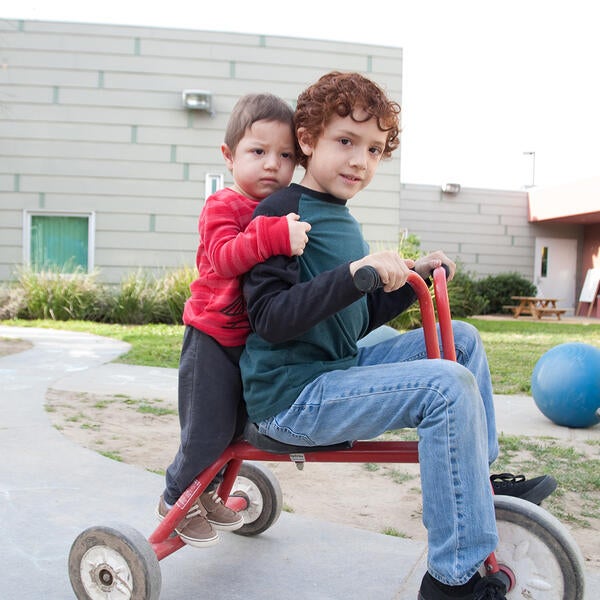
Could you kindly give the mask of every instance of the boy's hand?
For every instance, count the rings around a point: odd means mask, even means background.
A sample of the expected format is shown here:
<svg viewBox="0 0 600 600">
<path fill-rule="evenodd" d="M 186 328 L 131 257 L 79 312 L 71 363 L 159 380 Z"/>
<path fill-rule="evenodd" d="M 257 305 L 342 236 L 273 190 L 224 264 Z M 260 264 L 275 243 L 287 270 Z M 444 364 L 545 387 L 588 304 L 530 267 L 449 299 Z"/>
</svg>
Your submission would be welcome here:
<svg viewBox="0 0 600 600">
<path fill-rule="evenodd" d="M 360 268 L 368 265 L 374 267 L 378 273 L 384 286 L 383 289 L 386 292 L 391 292 L 396 290 L 403 286 L 406 282 L 410 271 L 414 264 L 413 260 L 403 258 L 395 252 L 391 251 L 386 251 L 369 255 L 357 261 L 350 263 L 350 272 L 353 277 L 356 271 Z"/>
<path fill-rule="evenodd" d="M 311 227 L 310 223 L 300 221 L 300 216 L 295 213 L 290 213 L 286 216 L 288 223 L 290 242 L 291 256 L 298 256 L 302 255 L 305 247 L 308 242 L 308 238 L 307 234 Z"/>
<path fill-rule="evenodd" d="M 430 276 L 433 270 L 443 264 L 448 267 L 448 275 L 447 280 L 450 281 L 453 277 L 456 271 L 456 264 L 446 256 L 443 252 L 438 250 L 418 259 L 417 260 L 414 265 L 414 270 L 424 279 Z"/>
</svg>

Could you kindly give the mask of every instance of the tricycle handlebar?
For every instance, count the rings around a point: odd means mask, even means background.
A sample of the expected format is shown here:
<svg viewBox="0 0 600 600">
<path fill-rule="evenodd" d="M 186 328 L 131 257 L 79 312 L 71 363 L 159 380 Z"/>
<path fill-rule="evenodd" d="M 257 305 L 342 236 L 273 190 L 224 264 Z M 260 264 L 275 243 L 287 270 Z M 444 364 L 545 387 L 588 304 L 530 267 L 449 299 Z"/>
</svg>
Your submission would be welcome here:
<svg viewBox="0 0 600 600">
<path fill-rule="evenodd" d="M 433 270 L 434 290 L 437 308 L 444 358 L 455 361 L 456 357 L 446 281 L 450 270 L 445 264 Z M 407 281 L 413 289 L 419 302 L 428 358 L 440 358 L 441 354 L 437 332 L 435 313 L 432 299 L 425 281 L 416 272 L 410 271 Z M 368 265 L 358 269 L 355 273 L 353 279 L 357 288 L 364 293 L 371 293 L 382 287 L 381 278 L 374 267 Z"/>
</svg>

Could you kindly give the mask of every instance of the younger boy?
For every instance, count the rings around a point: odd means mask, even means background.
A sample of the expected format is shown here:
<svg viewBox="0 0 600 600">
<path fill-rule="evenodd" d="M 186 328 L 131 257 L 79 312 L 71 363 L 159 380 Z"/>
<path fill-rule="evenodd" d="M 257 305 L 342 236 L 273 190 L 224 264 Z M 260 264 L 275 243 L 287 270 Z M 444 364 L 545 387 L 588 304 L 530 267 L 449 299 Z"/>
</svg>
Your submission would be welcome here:
<svg viewBox="0 0 600 600">
<path fill-rule="evenodd" d="M 293 213 L 284 216 L 259 218 L 250 222 L 254 209 L 267 195 L 289 185 L 298 161 L 293 125 L 293 111 L 285 101 L 270 94 L 247 95 L 239 100 L 232 112 L 221 149 L 228 169 L 233 173 L 234 186 L 219 191 L 207 198 L 199 220 L 200 239 L 196 259 L 198 277 L 191 285 L 191 295 L 184 308 L 183 320 L 186 325 L 179 367 L 179 415 L 181 430 L 181 445 L 166 473 L 166 486 L 156 512 L 161 519 L 200 472 L 215 461 L 244 425 L 245 418 L 238 361 L 250 329 L 240 286 L 240 276 L 256 264 L 278 254 L 289 257 L 303 254 L 310 225 Z M 218 477 L 199 498 L 176 529 L 182 540 L 191 546 L 206 547 L 219 541 L 215 529 L 234 530 L 244 525 L 242 517 L 223 504 L 216 491 Z"/>
<path fill-rule="evenodd" d="M 388 430 L 412 427 L 418 430 L 423 502 L 423 521 L 428 531 L 429 563 L 419 594 L 420 600 L 504 599 L 504 584 L 493 576 L 481 578 L 477 569 L 498 544 L 489 468 L 498 453 L 491 380 L 484 348 L 475 328 L 462 322 L 453 323 L 458 362 L 427 359 L 422 330 L 411 331 L 370 347 L 357 348 L 357 341 L 404 310 L 417 299 L 406 280 L 410 268 L 426 279 L 441 263 L 448 266 L 451 278 L 456 267 L 441 250 L 412 262 L 393 252 L 369 253 L 357 222 L 351 216 L 345 203 L 369 184 L 382 158 L 389 157 L 398 144 L 400 106 L 390 100 L 375 83 L 356 73 L 331 72 L 299 95 L 295 119 L 302 164 L 307 170 L 300 185 L 292 185 L 262 201 L 254 215 L 280 215 L 292 211 L 311 223 L 311 242 L 300 257 L 275 256 L 254 267 L 245 277 L 244 290 L 252 331 L 240 362 L 248 415 L 263 434 L 286 443 L 309 446 L 334 444 L 349 440 L 372 439 Z M 354 284 L 353 274 L 367 264 L 377 269 L 385 288 L 365 296 Z"/>
</svg>

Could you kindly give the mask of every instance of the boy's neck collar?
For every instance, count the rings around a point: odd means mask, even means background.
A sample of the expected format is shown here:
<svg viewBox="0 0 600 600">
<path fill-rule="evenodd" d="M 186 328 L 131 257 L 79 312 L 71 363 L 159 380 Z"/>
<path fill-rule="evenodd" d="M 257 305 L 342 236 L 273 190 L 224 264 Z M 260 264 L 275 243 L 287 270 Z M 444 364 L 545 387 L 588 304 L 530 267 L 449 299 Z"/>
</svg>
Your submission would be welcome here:
<svg viewBox="0 0 600 600">
<path fill-rule="evenodd" d="M 344 206 L 346 205 L 347 201 L 336 197 L 328 193 L 324 192 L 320 192 L 307 187 L 300 184 L 292 183 L 290 187 L 294 186 L 304 190 L 306 190 L 307 194 L 314 198 L 327 202 L 332 203 L 338 204 Z"/>
</svg>

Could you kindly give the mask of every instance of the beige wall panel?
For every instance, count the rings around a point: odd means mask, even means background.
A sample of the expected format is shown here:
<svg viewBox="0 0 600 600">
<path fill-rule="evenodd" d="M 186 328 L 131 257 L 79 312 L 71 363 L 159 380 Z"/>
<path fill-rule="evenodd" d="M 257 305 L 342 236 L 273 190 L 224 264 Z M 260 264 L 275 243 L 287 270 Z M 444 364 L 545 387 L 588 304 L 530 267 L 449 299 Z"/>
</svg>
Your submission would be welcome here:
<svg viewBox="0 0 600 600">
<path fill-rule="evenodd" d="M 69 158 L 17 157 L 2 157 L 3 164 L 2 168 L 19 174 L 23 177 L 31 175 L 43 175 L 49 172 L 58 177 L 70 176 L 91 178 L 136 179 L 183 180 L 183 166 L 179 163 L 108 160 L 96 160 Z"/>
<path fill-rule="evenodd" d="M 67 141 L 72 140 L 77 141 L 81 140 L 89 142 L 97 141 L 110 142 L 131 142 L 131 126 L 125 125 L 112 125 L 108 124 L 100 125 L 86 123 L 84 127 L 80 124 L 64 122 L 46 122 L 4 121 L 0 119 L 0 132 L 1 148 L 7 148 L 1 152 L 6 153 L 9 144 L 7 140 L 11 138 L 57 140 Z"/>
<path fill-rule="evenodd" d="M 7 245 L 6 242 L 8 232 L 13 230 L 22 231 L 23 219 L 23 210 L 19 209 L 10 209 L 3 206 L 0 209 L 0 220 L 1 226 L 0 245 Z"/>
<path fill-rule="evenodd" d="M 3 47 L 3 57 L 9 67 L 3 74 L 0 70 L 0 81 L 5 82 L 10 74 L 10 84 L 27 86 L 33 82 L 40 85 L 64 86 L 69 85 L 73 86 L 94 87 L 98 85 L 99 76 L 97 71 L 74 71 L 64 70 L 59 67 L 53 68 L 39 68 L 25 67 L 17 68 L 13 61 L 14 56 Z"/>
<path fill-rule="evenodd" d="M 21 190 L 25 192 L 40 192 L 49 193 L 56 192 L 72 194 L 105 194 L 111 196 L 135 196 L 171 198 L 175 197 L 186 198 L 198 198 L 198 183 L 184 181 L 168 181 L 141 179 L 124 179 L 120 180 L 78 177 L 57 177 L 29 175 L 21 178 Z"/>
<path fill-rule="evenodd" d="M 397 220 L 398 216 L 396 210 L 377 206 L 361 207 L 356 206 L 351 208 L 352 215 L 360 222 L 366 225 L 366 224 L 375 225 L 380 223 L 384 223 L 388 226 L 393 226 L 398 232 Z"/>
<path fill-rule="evenodd" d="M 143 126 L 137 127 L 137 144 L 173 144 L 179 147 L 205 147 L 207 152 L 212 152 L 211 156 L 217 156 L 222 160 L 219 149 L 223 139 L 225 125 L 221 128 L 216 128 L 207 116 L 204 120 L 194 123 L 183 128 L 155 127 Z"/>
<path fill-rule="evenodd" d="M 42 114 L 36 105 L 24 103 L 12 104 L 11 113 L 12 119 L 16 121 L 26 120 L 78 123 L 86 127 L 88 122 L 93 121 L 94 125 L 102 124 L 115 125 L 142 125 L 173 127 L 187 127 L 187 116 L 184 110 L 171 110 L 167 111 L 147 109 L 103 107 L 65 106 L 58 104 L 52 104 L 44 107 Z M 179 104 L 174 102 L 173 109 L 179 109 Z"/>
<path fill-rule="evenodd" d="M 63 36 L 59 36 L 52 34 L 31 32 L 28 25 L 27 33 L 20 31 L 6 31 L 2 33 L 3 45 L 20 50 L 68 52 L 80 52 L 110 54 L 129 54 L 133 52 L 132 37 L 100 36 L 94 36 L 71 33 Z"/>
<path fill-rule="evenodd" d="M 384 224 L 376 224 L 362 223 L 362 232 L 369 245 L 374 247 L 378 244 L 385 244 L 387 249 L 396 248 L 398 237 L 398 230 L 396 226 Z"/>
<path fill-rule="evenodd" d="M 17 247 L 22 244 L 22 229 L 19 225 L 19 227 L 9 228 L 11 227 L 3 228 L 2 235 L 0 242 L 0 255 L 1 259 L 5 259 L 5 249 L 12 247 Z M 3 215 L 0 213 L 0 217 Z"/>
<path fill-rule="evenodd" d="M 184 248 L 170 248 L 162 244 L 155 248 L 142 248 L 134 246 L 127 246 L 125 251 L 119 247 L 99 248 L 97 252 L 98 258 L 107 267 L 118 267 L 122 268 L 124 273 L 130 272 L 145 267 L 161 270 L 166 267 L 185 264 L 189 266 L 193 265 L 194 255 L 191 251 L 186 252 Z"/>
<path fill-rule="evenodd" d="M 31 201 L 34 208 L 43 208 L 50 211 L 65 209 L 87 211 L 97 211 L 115 214 L 117 219 L 121 213 L 137 213 L 146 215 L 155 214 L 160 214 L 166 211 L 170 214 L 179 215 L 196 215 L 202 209 L 203 203 L 199 196 L 187 199 L 172 197 L 148 197 L 140 196 L 136 197 L 119 195 L 110 196 L 89 194 L 89 195 L 58 193 L 60 194 L 48 194 L 44 196 L 44 207 L 39 206 L 39 199 Z"/>
<path fill-rule="evenodd" d="M 51 156 L 63 158 L 68 158 L 98 160 L 160 162 L 170 162 L 172 153 L 172 146 L 165 144 L 140 144 L 79 141 L 16 139 L 10 141 L 10 155 L 17 157 L 44 157 Z M 0 155 L 4 149 L 0 142 Z M 176 155 L 180 153 L 178 147 L 174 146 L 176 150 Z M 201 150 L 195 149 L 196 153 Z M 177 162 L 187 162 L 181 160 Z"/>
</svg>

